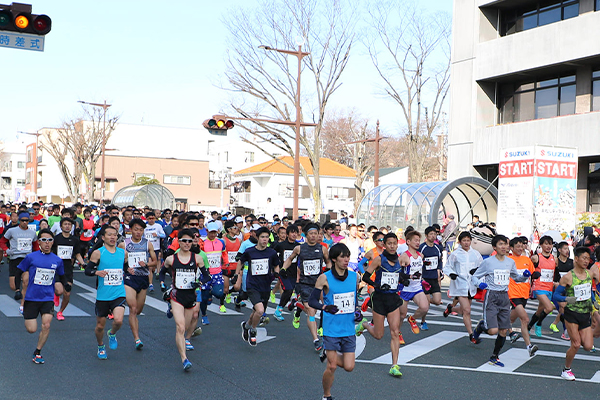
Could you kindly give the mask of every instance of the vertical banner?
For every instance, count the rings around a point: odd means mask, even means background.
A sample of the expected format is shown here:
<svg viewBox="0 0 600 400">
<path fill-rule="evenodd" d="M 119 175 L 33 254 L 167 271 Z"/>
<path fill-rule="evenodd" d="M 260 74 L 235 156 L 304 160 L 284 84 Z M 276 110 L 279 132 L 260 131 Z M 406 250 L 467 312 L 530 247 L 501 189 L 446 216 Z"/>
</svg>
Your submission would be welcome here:
<svg viewBox="0 0 600 400">
<path fill-rule="evenodd" d="M 497 231 L 511 238 L 515 236 L 525 236 L 530 237 L 533 231 L 533 205 L 534 197 L 533 193 L 534 181 L 534 146 L 506 149 L 501 151 L 499 167 L 498 198 Z"/>
<path fill-rule="evenodd" d="M 535 146 L 535 169 L 534 206 L 535 224 L 540 235 L 551 230 L 558 231 L 563 239 L 567 239 L 570 232 L 576 227 L 576 196 L 577 174 L 578 167 L 577 162 L 578 158 L 577 149 L 545 146 Z"/>
</svg>

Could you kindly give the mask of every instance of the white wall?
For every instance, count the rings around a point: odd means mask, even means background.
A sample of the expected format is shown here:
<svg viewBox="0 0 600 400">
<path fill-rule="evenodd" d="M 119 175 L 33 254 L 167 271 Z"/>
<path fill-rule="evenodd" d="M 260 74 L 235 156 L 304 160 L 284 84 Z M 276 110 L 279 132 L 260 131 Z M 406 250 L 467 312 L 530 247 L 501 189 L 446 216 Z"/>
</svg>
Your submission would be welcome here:
<svg viewBox="0 0 600 400">
<path fill-rule="evenodd" d="M 21 140 L 2 144 L 2 152 L 0 158 L 0 177 L 3 178 L 10 178 L 10 185 L 4 185 L 4 180 L 0 179 L 0 200 L 5 202 L 18 200 L 16 198 L 16 189 L 24 189 L 24 184 L 20 185 L 16 184 L 18 180 L 25 181 L 26 175 L 25 163 L 26 159 L 25 148 L 26 144 Z M 23 167 L 19 169 L 19 162 L 21 162 Z"/>
</svg>

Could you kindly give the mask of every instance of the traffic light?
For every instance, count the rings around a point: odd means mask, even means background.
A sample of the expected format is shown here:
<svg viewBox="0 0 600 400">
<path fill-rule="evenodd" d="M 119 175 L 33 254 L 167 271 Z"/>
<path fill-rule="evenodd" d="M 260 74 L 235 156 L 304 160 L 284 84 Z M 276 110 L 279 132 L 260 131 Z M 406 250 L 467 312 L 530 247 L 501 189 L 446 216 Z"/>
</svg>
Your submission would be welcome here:
<svg viewBox="0 0 600 400">
<path fill-rule="evenodd" d="M 27 4 L 17 3 L 13 3 L 10 5 L 0 5 L 0 31 L 9 31 L 39 35 L 45 35 L 51 31 L 51 19 L 46 15 L 40 15 L 32 14 L 32 6 Z"/>
<path fill-rule="evenodd" d="M 209 119 L 204 121 L 203 125 L 211 134 L 216 135 L 221 135 L 226 136 L 228 130 L 234 128 L 234 123 L 232 120 L 228 120 L 223 116 L 216 115 Z"/>
</svg>

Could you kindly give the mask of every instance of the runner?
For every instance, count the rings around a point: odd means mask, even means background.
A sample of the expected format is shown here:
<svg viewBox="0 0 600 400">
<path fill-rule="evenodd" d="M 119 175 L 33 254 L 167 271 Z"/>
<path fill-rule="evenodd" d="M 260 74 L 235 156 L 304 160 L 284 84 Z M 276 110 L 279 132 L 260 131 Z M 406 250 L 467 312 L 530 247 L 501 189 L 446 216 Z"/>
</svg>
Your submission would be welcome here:
<svg viewBox="0 0 600 400">
<path fill-rule="evenodd" d="M 364 274 L 364 270 L 360 270 L 359 261 L 364 253 L 364 243 L 363 238 L 359 237 L 357 225 L 351 224 L 349 227 L 349 236 L 340 241 L 348 246 L 351 252 L 349 268 L 355 272 L 359 271 Z"/>
<path fill-rule="evenodd" d="M 436 243 L 437 234 L 437 230 L 433 225 L 425 229 L 425 241 L 420 245 L 419 250 L 423 255 L 424 261 L 423 279 L 430 287 L 424 291 L 430 304 L 440 305 L 442 302 L 440 282 L 442 278 L 443 256 L 442 258 L 443 251 L 442 246 Z M 420 329 L 425 331 L 429 329 L 425 320 L 427 313 L 422 316 Z"/>
<path fill-rule="evenodd" d="M 241 307 L 245 305 L 244 300 L 248 299 L 246 291 L 246 285 L 248 269 L 248 265 L 244 263 L 243 275 L 241 281 L 241 287 L 237 284 L 235 285 L 238 295 L 235 299 L 234 304 L 236 311 L 241 311 Z M 256 236 L 256 232 L 260 229 L 260 225 L 254 224 L 251 231 L 250 231 L 248 239 L 244 240 L 241 245 L 235 260 L 239 260 L 244 252 L 249 248 L 254 247 L 258 241 Z M 239 279 L 237 279 L 235 283 L 239 283 Z M 237 270 L 237 264 L 236 267 Z"/>
<path fill-rule="evenodd" d="M 71 219 L 65 218 L 61 220 L 60 225 L 62 230 L 61 234 L 54 237 L 54 240 L 52 250 L 63 262 L 65 277 L 68 282 L 72 285 L 74 276 L 73 269 L 73 260 L 77 260 L 80 265 L 84 266 L 84 261 L 79 251 L 80 245 L 80 240 L 70 233 L 72 228 L 73 222 Z M 70 291 L 63 291 L 62 296 L 62 302 L 60 305 L 60 309 L 57 313 L 56 320 L 61 321 L 65 319 L 63 314 L 70 301 Z M 55 294 L 54 301 L 54 305 L 58 307 L 59 297 Z"/>
<path fill-rule="evenodd" d="M 280 275 L 279 279 L 283 292 L 280 297 L 279 305 L 275 308 L 274 317 L 277 321 L 285 321 L 281 311 L 291 299 L 296 284 L 297 272 L 297 257 L 295 257 L 284 273 L 285 276 Z M 281 264 L 284 265 L 287 259 L 298 245 L 296 241 L 300 231 L 296 225 L 290 224 L 286 229 L 286 240 L 278 243 L 274 249 L 278 254 Z M 295 328 L 299 327 L 300 317 L 294 317 L 293 324 Z"/>
<path fill-rule="evenodd" d="M 237 262 L 236 257 L 242 242 L 238 237 L 239 229 L 234 220 L 229 220 L 225 222 L 224 227 L 226 231 L 226 235 L 222 238 L 225 243 L 225 250 L 223 260 L 223 267 L 222 271 L 224 284 L 225 303 L 231 303 L 230 284 L 234 285 L 231 278 L 235 278 L 235 270 L 237 266 Z"/>
<path fill-rule="evenodd" d="M 248 320 L 241 322 L 242 334 L 243 340 L 248 342 L 252 346 L 257 346 L 257 333 L 256 329 L 264 313 L 268 303 L 272 280 L 279 276 L 280 262 L 275 251 L 271 248 L 267 247 L 270 233 L 267 227 L 262 227 L 255 232 L 258 240 L 255 246 L 247 248 L 239 259 L 236 271 L 238 278 L 235 286 L 238 291 L 241 287 L 243 275 L 242 268 L 246 262 L 248 265 L 248 269 L 246 286 L 247 290 L 248 298 L 253 305 L 253 310 Z"/>
<path fill-rule="evenodd" d="M 360 336 L 365 329 L 376 339 L 380 340 L 384 334 L 384 322 L 387 317 L 391 338 L 391 348 L 392 366 L 388 373 L 393 376 L 402 376 L 398 363 L 399 345 L 400 308 L 403 302 L 398 293 L 398 285 L 402 282 L 408 283 L 409 276 L 405 275 L 397 253 L 398 241 L 396 235 L 389 232 L 384 238 L 385 248 L 382 255 L 372 260 L 361 279 L 373 287 L 375 291 L 372 295 L 373 323 L 369 324 L 365 318 L 356 326 L 356 335 Z M 375 272 L 375 280 L 370 279 Z"/>
<path fill-rule="evenodd" d="M 510 330 L 509 336 L 511 343 L 515 343 L 522 334 L 530 357 L 534 356 L 538 349 L 537 345 L 532 345 L 530 341 L 530 337 L 528 329 L 529 318 L 525 309 L 530 292 L 530 282 L 516 282 L 511 278 L 509 282 L 508 294 L 511 305 L 510 321 L 512 325 L 518 317 L 521 323 L 521 334 Z M 524 254 L 524 245 L 522 241 L 519 237 L 514 237 L 509 243 L 512 254 L 508 256 L 515 262 L 518 272 L 522 273 L 525 269 L 532 273 L 532 279 L 538 278 L 540 273 L 534 270 L 533 264 L 529 257 Z"/>
<path fill-rule="evenodd" d="M 209 280 L 208 274 L 204 267 L 204 262 L 201 256 L 190 251 L 193 242 L 194 232 L 190 229 L 182 229 L 178 234 L 178 239 L 180 246 L 178 253 L 167 257 L 164 264 L 159 274 L 159 279 L 164 282 L 166 272 L 172 276 L 172 284 L 170 289 L 166 292 L 164 297 L 170 302 L 172 312 L 176 325 L 176 344 L 180 355 L 184 370 L 187 371 L 192 367 L 192 363 L 187 359 L 186 350 L 193 350 L 193 346 L 185 337 L 186 333 L 194 328 L 196 324 L 192 321 L 196 302 L 196 298 L 195 289 L 201 285 L 197 282 L 198 270 L 200 268 L 205 281 Z"/>
<path fill-rule="evenodd" d="M 78 251 L 82 258 L 86 258 L 90 247 L 91 241 L 94 235 L 94 222 L 92 216 L 92 210 L 86 207 L 83 212 L 83 217 L 82 224 L 83 228 L 81 234 L 79 238 L 80 244 Z M 80 266 L 84 264 L 80 262 Z"/>
<path fill-rule="evenodd" d="M 306 243 L 296 246 L 288 258 L 284 261 L 282 278 L 293 277 L 288 273 L 287 269 L 291 267 L 293 260 L 297 257 L 297 270 L 295 290 L 298 295 L 307 315 L 307 325 L 312 337 L 315 350 L 319 352 L 322 348 L 322 344 L 317 335 L 317 328 L 315 314 L 317 311 L 308 305 L 308 301 L 315 284 L 319 276 L 322 272 L 322 265 L 324 260 L 327 268 L 331 269 L 331 263 L 328 256 L 327 248 L 318 242 L 318 238 L 319 226 L 313 223 L 309 223 L 304 230 L 306 237 Z"/>
<path fill-rule="evenodd" d="M 24 272 L 28 272 L 29 288 L 25 294 L 25 300 L 23 314 L 25 321 L 25 326 L 28 333 L 35 333 L 37 329 L 37 316 L 41 314 L 42 328 L 39 335 L 36 349 L 33 354 L 32 362 L 42 365 L 45 361 L 40 352 L 47 341 L 54 310 L 53 298 L 56 291 L 59 295 L 63 291 L 71 291 L 71 285 L 65 278 L 62 260 L 52 253 L 53 235 L 49 229 L 43 229 L 39 234 L 40 250 L 27 255 L 15 270 L 15 280 L 20 281 Z M 57 285 L 55 290 L 56 274 L 63 286 Z"/>
<path fill-rule="evenodd" d="M 377 231 L 372 234 L 372 239 L 375 244 L 374 248 L 366 252 L 365 255 L 359 263 L 365 272 L 366 270 L 365 265 L 370 265 L 371 262 L 382 254 L 385 248 L 384 243 L 384 237 L 385 235 L 381 232 Z M 365 297 L 362 302 L 361 309 L 365 313 L 368 309 L 369 305 L 371 305 L 371 296 L 374 290 L 373 286 L 367 285 L 367 292 L 368 296 Z M 359 301 L 361 301 L 360 294 L 361 296 L 361 288 L 359 288 Z M 375 280 L 375 276 L 372 274 L 370 278 L 371 280 Z"/>
<path fill-rule="evenodd" d="M 497 255 L 488 257 L 475 272 L 472 276 L 478 281 L 480 289 L 488 289 L 485 296 L 483 318 L 478 324 L 473 334 L 473 339 L 478 343 L 479 337 L 482 332 L 492 335 L 498 334 L 489 364 L 504 367 L 498 356 L 506 340 L 507 331 L 510 327 L 510 303 L 508 295 L 508 287 L 510 277 L 517 282 L 525 282 L 532 276 L 531 272 L 525 269 L 521 275 L 517 269 L 514 261 L 507 257 L 509 246 L 508 238 L 502 235 L 497 235 L 493 237 L 491 244 Z"/>
<path fill-rule="evenodd" d="M 555 286 L 558 286 L 559 280 L 574 268 L 573 261 L 570 257 L 570 251 L 568 243 L 563 241 L 559 243 L 557 247 L 558 255 L 556 259 L 557 265 L 555 270 L 554 279 Z M 550 329 L 554 332 L 561 332 L 557 327 L 559 320 L 562 324 L 563 332 L 560 339 L 569 340 L 564 318 L 564 306 L 567 305 L 563 302 L 560 303 L 553 301 L 555 308 L 559 311 L 554 321 L 550 326 Z"/>
<path fill-rule="evenodd" d="M 326 272 L 319 277 L 309 300 L 309 305 L 313 308 L 322 311 L 323 323 L 323 335 L 324 347 L 322 361 L 327 357 L 327 366 L 323 374 L 322 383 L 324 393 L 323 400 L 333 400 L 331 393 L 335 372 L 338 366 L 350 373 L 354 368 L 355 361 L 356 338 L 354 329 L 355 317 L 357 288 L 359 281 L 358 273 L 348 270 L 350 252 L 345 244 L 337 244 L 328 250 L 332 265 L 331 271 Z M 321 294 L 324 298 L 321 303 Z"/>
<path fill-rule="evenodd" d="M 481 341 L 473 338 L 473 332 L 471 318 L 471 307 L 472 299 L 477 290 L 477 282 L 472 279 L 472 272 L 480 266 L 483 261 L 481 254 L 476 250 L 471 248 L 472 235 L 467 231 L 463 231 L 458 237 L 459 246 L 453 251 L 449 255 L 444 269 L 444 273 L 451 278 L 448 295 L 460 304 L 454 307 L 449 303 L 443 314 L 445 318 L 453 311 L 462 316 L 465 327 L 469 335 L 469 340 L 474 343 L 478 343 Z"/>
<path fill-rule="evenodd" d="M 95 311 L 97 320 L 95 331 L 98 346 L 97 355 L 100 360 L 107 360 L 107 354 L 103 338 L 107 316 L 112 313 L 113 317 L 112 327 L 107 332 L 109 340 L 109 349 L 116 350 L 118 345 L 116 334 L 122 325 L 126 301 L 126 292 L 122 275 L 127 268 L 127 253 L 121 248 L 116 247 L 118 228 L 108 225 L 103 231 L 103 246 L 92 253 L 84 273 L 89 276 L 98 276 Z M 134 269 L 129 267 L 128 272 L 134 274 Z"/>
<path fill-rule="evenodd" d="M 560 279 L 559 285 L 554 292 L 553 299 L 557 302 L 567 302 L 564 311 L 564 317 L 571 344 L 566 353 L 565 366 L 561 374 L 562 379 L 573 381 L 575 377 L 571 370 L 571 366 L 577 352 L 581 346 L 587 351 L 591 351 L 594 345 L 591 327 L 591 315 L 593 307 L 592 300 L 592 279 L 599 283 L 600 277 L 597 267 L 587 270 L 591 257 L 591 251 L 585 247 L 577 247 L 574 252 L 574 268 Z"/>
<path fill-rule="evenodd" d="M 156 266 L 160 264 L 160 256 L 161 258 L 160 249 L 160 241 L 166 237 L 163 229 L 161 225 L 156 223 L 156 216 L 154 212 L 150 211 L 146 215 L 147 224 L 144 230 L 144 236 L 150 243 L 154 249 L 155 255 L 157 261 L 155 264 L 149 263 L 148 268 L 149 271 L 148 276 L 149 284 L 148 289 L 149 293 L 154 291 L 153 282 L 154 273 L 156 270 Z"/>
<path fill-rule="evenodd" d="M 533 297 L 538 299 L 539 304 L 536 313 L 532 316 L 528 326 L 528 330 L 535 326 L 535 334 L 538 338 L 542 336 L 542 323 L 547 314 L 551 313 L 554 307 L 551 301 L 552 296 L 552 292 L 554 288 L 554 274 L 557 263 L 552 254 L 553 240 L 551 236 L 544 236 L 540 238 L 540 244 L 542 251 L 539 255 L 533 255 L 531 258 L 535 266 L 535 270 L 541 274 L 539 278 L 533 281 Z"/>
<path fill-rule="evenodd" d="M 135 348 L 140 351 L 143 347 L 143 343 L 140 339 L 139 334 L 139 324 L 138 317 L 142 312 L 145 304 L 149 281 L 150 268 L 157 265 L 157 259 L 152 243 L 144 237 L 146 225 L 141 219 L 132 219 L 129 224 L 131 234 L 131 238 L 126 238 L 118 247 L 124 249 L 126 252 L 129 268 L 133 273 L 126 272 L 124 279 L 127 304 L 129 308 L 129 314 L 128 318 L 130 327 L 134 340 Z"/>
<path fill-rule="evenodd" d="M 207 316 L 207 307 L 212 301 L 212 295 L 220 300 L 220 312 L 225 314 L 226 310 L 224 303 L 224 281 L 222 272 L 223 260 L 223 256 L 225 252 L 225 244 L 222 239 L 217 238 L 219 227 L 215 221 L 212 221 L 207 224 L 206 228 L 208 232 L 204 245 L 204 252 L 206 253 L 209 264 L 208 267 L 212 280 L 202 285 L 199 301 L 200 301 L 200 308 L 202 315 L 202 324 L 207 325 L 210 323 Z"/>
</svg>

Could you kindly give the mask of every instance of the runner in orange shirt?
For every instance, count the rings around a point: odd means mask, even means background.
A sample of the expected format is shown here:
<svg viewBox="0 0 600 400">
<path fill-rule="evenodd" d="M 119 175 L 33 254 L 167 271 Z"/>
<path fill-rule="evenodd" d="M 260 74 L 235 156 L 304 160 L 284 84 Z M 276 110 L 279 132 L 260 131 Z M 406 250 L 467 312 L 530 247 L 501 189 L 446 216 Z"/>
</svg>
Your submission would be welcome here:
<svg viewBox="0 0 600 400">
<path fill-rule="evenodd" d="M 540 238 L 540 245 L 543 251 L 538 255 L 533 255 L 531 259 L 536 267 L 535 270 L 540 273 L 539 279 L 533 280 L 533 297 L 538 299 L 539 303 L 536 313 L 532 316 L 528 326 L 528 330 L 535 326 L 535 334 L 538 338 L 542 336 L 542 323 L 545 318 L 555 308 L 551 301 L 552 295 L 554 288 L 554 272 L 557 264 L 552 254 L 553 240 L 551 236 L 544 236 Z"/>
</svg>

